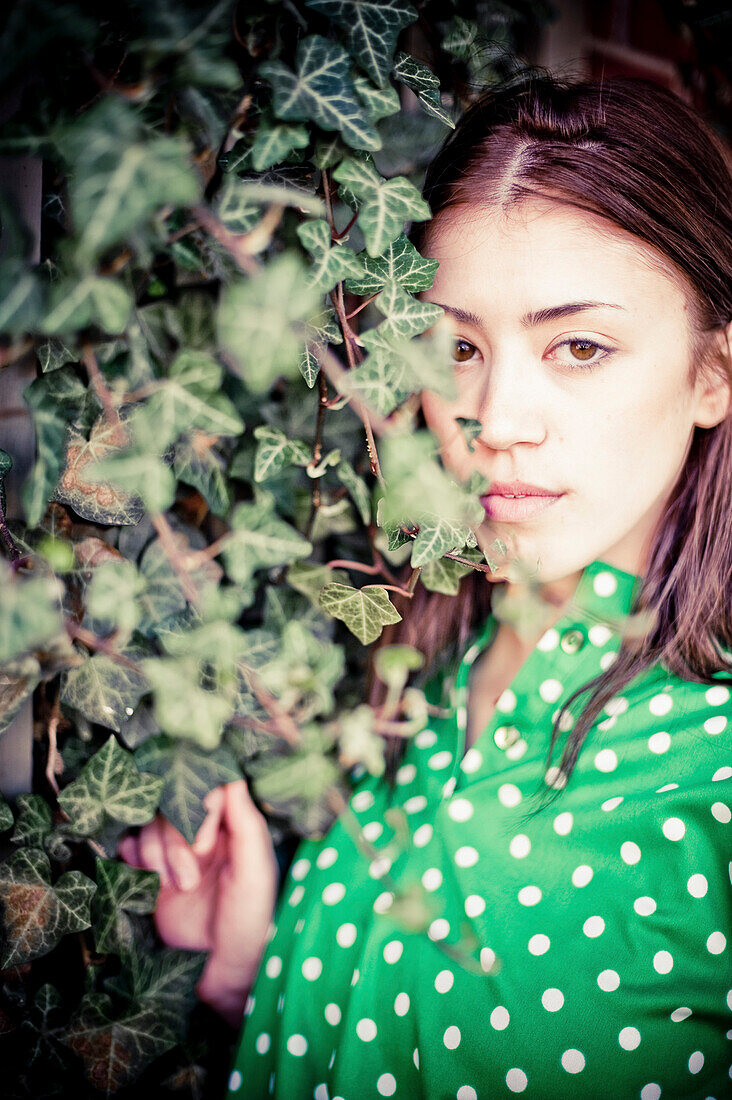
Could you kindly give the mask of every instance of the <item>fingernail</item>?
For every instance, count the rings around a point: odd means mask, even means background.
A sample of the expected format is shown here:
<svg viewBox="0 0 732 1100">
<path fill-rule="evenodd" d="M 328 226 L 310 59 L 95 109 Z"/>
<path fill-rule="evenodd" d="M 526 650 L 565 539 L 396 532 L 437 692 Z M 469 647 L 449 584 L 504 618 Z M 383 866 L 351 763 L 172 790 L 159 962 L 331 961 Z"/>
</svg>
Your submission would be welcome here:
<svg viewBox="0 0 732 1100">
<path fill-rule="evenodd" d="M 191 866 L 185 865 L 178 869 L 176 873 L 180 888 L 184 891 L 188 891 L 195 888 L 198 884 L 199 878 L 198 872 Z"/>
</svg>

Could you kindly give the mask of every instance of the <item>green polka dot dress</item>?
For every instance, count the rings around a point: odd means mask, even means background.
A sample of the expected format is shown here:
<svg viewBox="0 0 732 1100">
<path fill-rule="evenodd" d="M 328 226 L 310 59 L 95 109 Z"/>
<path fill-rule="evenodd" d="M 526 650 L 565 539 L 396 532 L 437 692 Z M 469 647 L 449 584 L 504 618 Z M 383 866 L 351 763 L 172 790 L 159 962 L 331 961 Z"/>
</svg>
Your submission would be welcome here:
<svg viewBox="0 0 732 1100">
<path fill-rule="evenodd" d="M 639 578 L 597 559 L 584 569 L 569 612 L 544 634 L 501 698 L 494 715 L 473 746 L 464 754 L 469 668 L 499 625 L 492 615 L 474 632 L 463 658 L 433 675 L 426 688 L 427 699 L 449 712 L 411 740 L 393 794 L 385 781 L 362 773 L 349 802 L 359 825 L 349 831 L 344 814 L 321 841 L 302 841 L 283 884 L 257 979 L 249 996 L 228 1095 L 285 1100 L 378 1100 L 382 1097 L 434 1100 L 493 1100 L 519 1093 L 540 1100 L 720 1099 L 732 1095 L 732 977 L 727 939 L 732 925 L 730 692 L 726 686 L 686 682 L 658 664 L 611 700 L 589 733 L 570 778 L 544 771 L 552 719 L 565 696 L 607 668 L 620 644 L 616 618 L 628 612 Z M 534 818 L 524 819 L 538 781 L 562 787 L 558 802 Z"/>
</svg>

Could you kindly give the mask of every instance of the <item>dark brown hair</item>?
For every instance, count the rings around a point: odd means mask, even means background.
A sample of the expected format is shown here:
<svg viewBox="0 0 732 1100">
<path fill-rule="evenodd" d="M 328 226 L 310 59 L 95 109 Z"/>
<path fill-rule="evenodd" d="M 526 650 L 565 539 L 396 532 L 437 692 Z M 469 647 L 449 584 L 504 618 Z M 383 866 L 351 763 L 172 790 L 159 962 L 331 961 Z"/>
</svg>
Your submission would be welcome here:
<svg viewBox="0 0 732 1100">
<path fill-rule="evenodd" d="M 428 168 L 423 191 L 434 221 L 415 227 L 411 235 L 417 247 L 423 246 L 441 213 L 456 206 L 480 204 L 505 208 L 539 195 L 602 216 L 649 246 L 661 269 L 681 286 L 688 300 L 692 343 L 688 383 L 703 377 L 732 380 L 729 343 L 718 338 L 732 317 L 732 180 L 727 151 L 705 120 L 673 93 L 647 79 L 624 77 L 573 82 L 556 78 L 543 69 L 531 69 L 483 93 L 471 104 Z M 592 691 L 566 739 L 559 768 L 569 778 L 584 739 L 603 706 L 641 671 L 659 662 L 682 679 L 714 683 L 711 673 L 732 669 L 732 577 L 732 416 L 728 413 L 712 428 L 695 427 L 689 452 L 651 542 L 646 573 L 629 614 L 646 615 L 646 631 L 624 634 L 616 658 L 604 672 L 569 696 L 555 714 L 547 762 L 548 767 L 569 706 L 580 695 Z M 425 655 L 422 683 L 438 656 L 461 653 L 472 631 L 490 613 L 492 585 L 484 573 L 473 570 L 461 580 L 458 596 L 433 593 L 418 583 L 412 598 L 392 596 L 403 621 L 385 629 L 369 657 L 367 691 L 372 706 L 383 700 L 383 687 L 373 673 L 375 648 L 396 643 L 412 644 Z M 402 740 L 390 739 L 387 755 L 390 778 L 401 755 Z M 539 776 L 540 811 L 562 792 L 548 789 Z M 413 570 L 408 561 L 397 575 L 405 586 Z"/>
</svg>

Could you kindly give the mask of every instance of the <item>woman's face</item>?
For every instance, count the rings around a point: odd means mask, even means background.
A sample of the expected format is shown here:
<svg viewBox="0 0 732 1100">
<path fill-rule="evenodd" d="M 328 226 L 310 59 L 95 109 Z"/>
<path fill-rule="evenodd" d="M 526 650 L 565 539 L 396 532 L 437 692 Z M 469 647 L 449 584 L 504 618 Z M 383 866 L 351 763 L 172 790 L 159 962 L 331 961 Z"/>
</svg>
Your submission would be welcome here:
<svg viewBox="0 0 732 1100">
<path fill-rule="evenodd" d="M 455 336 L 453 370 L 458 396 L 450 402 L 430 391 L 421 391 L 425 421 L 439 440 L 444 464 L 463 480 L 475 469 L 497 482 L 524 481 L 562 495 L 533 517 L 510 520 L 489 515 L 476 531 L 480 548 L 495 562 L 494 539 L 504 540 L 509 551 L 491 580 L 520 579 L 510 562 L 517 557 L 537 580 L 546 583 L 574 575 L 597 557 L 631 573 L 644 573 L 649 538 L 688 453 L 695 423 L 709 428 L 723 417 L 728 397 L 700 382 L 693 390 L 686 381 L 692 356 L 689 309 L 682 290 L 653 263 L 653 255 L 638 239 L 594 215 L 542 199 L 530 199 L 506 215 L 477 207 L 448 208 L 433 221 L 424 254 L 440 260 L 433 287 L 418 297 L 442 305 L 453 318 Z M 454 418 L 476 418 L 483 426 L 471 453 Z M 580 310 L 576 303 L 602 303 Z M 554 316 L 528 316 L 552 309 Z"/>
</svg>

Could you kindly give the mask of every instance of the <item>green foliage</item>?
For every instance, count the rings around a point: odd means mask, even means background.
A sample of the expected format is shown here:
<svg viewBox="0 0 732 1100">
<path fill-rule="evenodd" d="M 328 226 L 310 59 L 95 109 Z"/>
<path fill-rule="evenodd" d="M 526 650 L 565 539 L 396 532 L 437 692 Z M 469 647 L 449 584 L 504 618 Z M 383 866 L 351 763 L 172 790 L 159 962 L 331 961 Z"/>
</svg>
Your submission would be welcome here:
<svg viewBox="0 0 732 1100">
<path fill-rule="evenodd" d="M 0 154 L 34 156 L 44 164 L 40 262 L 19 214 L 1 194 L 0 337 L 11 360 L 32 347 L 38 371 L 24 392 L 37 457 L 20 490 L 23 515 L 6 519 L 5 479 L 17 455 L 0 449 L 0 735 L 32 695 L 37 753 L 33 789 L 0 804 L 6 851 L 0 862 L 1 967 L 12 971 L 0 992 L 4 1071 L 12 1095 L 163 1094 L 195 1070 L 194 1095 L 214 1095 L 224 1087 L 207 1020 L 193 1012 L 205 955 L 163 947 L 152 918 L 160 886 L 157 874 L 127 865 L 116 856 L 120 836 L 161 814 L 192 844 L 205 818 L 204 798 L 216 787 L 247 777 L 275 838 L 322 835 L 351 789 L 352 770 L 384 773 L 384 732 L 415 733 L 429 721 L 418 649 L 385 646 L 375 665 L 388 693 L 384 709 L 363 703 L 364 650 L 401 618 L 392 601 L 393 569 L 406 563 L 414 583 L 454 596 L 472 564 L 485 563 L 475 538 L 484 478 L 458 485 L 441 464 L 434 438 L 415 429 L 413 397 L 425 388 L 452 400 L 451 333 L 439 308 L 416 297 L 432 285 L 438 262 L 420 257 L 406 233 L 431 215 L 419 191 L 426 162 L 468 102 L 470 81 L 493 81 L 511 70 L 512 31 L 522 17 L 518 7 L 467 0 L 257 0 L 253 3 L 152 0 L 110 7 L 101 21 L 85 0 L 23 0 L 2 22 L 3 82 L 10 92 Z M 405 925 L 424 926 L 424 898 L 395 898 Z M 404 431 L 381 420 L 398 410 Z M 464 423 L 466 444 L 475 436 L 476 422 Z"/>
</svg>

